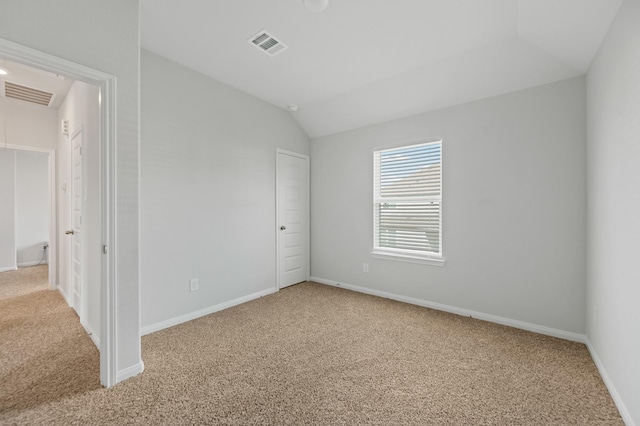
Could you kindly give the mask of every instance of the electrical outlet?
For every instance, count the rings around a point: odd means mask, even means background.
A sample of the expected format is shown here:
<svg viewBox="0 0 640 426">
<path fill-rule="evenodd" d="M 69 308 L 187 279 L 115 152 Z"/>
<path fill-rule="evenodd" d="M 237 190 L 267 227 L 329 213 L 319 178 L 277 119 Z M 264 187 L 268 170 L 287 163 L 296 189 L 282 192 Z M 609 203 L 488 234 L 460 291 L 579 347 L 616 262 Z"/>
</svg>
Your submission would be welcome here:
<svg viewBox="0 0 640 426">
<path fill-rule="evenodd" d="M 199 280 L 196 278 L 190 280 L 190 292 L 198 291 L 199 289 Z"/>
<path fill-rule="evenodd" d="M 364 273 L 368 273 L 369 271 L 369 264 L 367 263 L 363 263 L 363 271 Z"/>
</svg>

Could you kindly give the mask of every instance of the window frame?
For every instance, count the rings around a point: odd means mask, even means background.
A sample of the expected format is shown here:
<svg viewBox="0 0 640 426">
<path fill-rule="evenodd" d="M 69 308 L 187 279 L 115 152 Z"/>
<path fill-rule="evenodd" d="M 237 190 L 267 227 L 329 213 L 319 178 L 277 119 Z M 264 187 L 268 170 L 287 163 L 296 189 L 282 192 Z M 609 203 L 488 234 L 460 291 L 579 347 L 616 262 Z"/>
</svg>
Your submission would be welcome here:
<svg viewBox="0 0 640 426">
<path fill-rule="evenodd" d="M 371 252 L 373 258 L 392 260 L 413 263 L 426 264 L 436 266 L 444 266 L 445 262 L 443 244 L 443 224 L 442 220 L 443 214 L 443 185 L 442 172 L 444 159 L 443 152 L 443 138 L 432 140 L 422 139 L 415 141 L 407 142 L 403 144 L 384 148 L 374 148 L 372 152 L 373 174 L 372 184 L 373 202 L 372 218 L 373 220 L 373 242 Z M 437 200 L 439 203 L 439 253 L 397 248 L 381 247 L 376 245 L 378 230 L 378 216 L 377 211 L 382 201 L 381 195 L 375 190 L 379 187 L 376 182 L 376 177 L 379 177 L 376 172 L 380 167 L 379 162 L 376 161 L 376 153 L 413 148 L 420 146 L 434 145 L 435 143 L 440 145 L 440 192 L 439 196 L 425 196 L 411 199 L 407 197 L 406 202 L 419 202 L 420 200 L 429 201 Z"/>
</svg>

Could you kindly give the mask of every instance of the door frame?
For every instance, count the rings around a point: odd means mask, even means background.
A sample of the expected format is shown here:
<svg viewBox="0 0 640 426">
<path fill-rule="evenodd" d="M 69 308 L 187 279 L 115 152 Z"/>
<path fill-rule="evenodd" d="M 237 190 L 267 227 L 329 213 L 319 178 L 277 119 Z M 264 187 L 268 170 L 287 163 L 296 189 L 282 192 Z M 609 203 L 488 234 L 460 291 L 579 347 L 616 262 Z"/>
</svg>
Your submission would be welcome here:
<svg viewBox="0 0 640 426">
<path fill-rule="evenodd" d="M 48 280 L 49 288 L 53 290 L 57 289 L 57 231 L 56 186 L 56 150 L 52 149 L 10 144 L 5 145 L 1 145 L 9 149 L 31 152 L 38 152 L 47 154 L 48 168 L 49 212 L 48 239 L 49 245 L 48 261 Z"/>
<path fill-rule="evenodd" d="M 280 242 L 282 233 L 278 231 L 281 221 L 281 213 L 279 207 L 279 203 L 280 169 L 280 155 L 288 155 L 306 160 L 307 170 L 307 180 L 306 184 L 307 192 L 307 215 L 306 219 L 307 223 L 306 231 L 307 237 L 307 245 L 308 263 L 306 269 L 306 279 L 309 280 L 310 276 L 311 250 L 310 252 L 310 231 L 311 225 L 310 218 L 311 214 L 310 209 L 310 157 L 307 155 L 279 148 L 276 148 L 276 199 L 275 197 L 276 219 L 275 229 L 276 235 L 276 289 L 281 290 L 280 273 L 281 260 L 280 253 Z"/>
<path fill-rule="evenodd" d="M 116 212 L 115 168 L 116 124 L 116 76 L 97 70 L 0 38 L 0 54 L 8 60 L 69 77 L 98 87 L 100 107 L 100 170 L 101 230 L 103 253 L 101 265 L 100 302 L 101 307 L 100 366 L 100 381 L 103 386 L 108 387 L 115 385 L 117 381 L 116 346 L 117 321 L 116 298 L 116 264 L 115 259 L 116 241 L 115 234 Z"/>
</svg>

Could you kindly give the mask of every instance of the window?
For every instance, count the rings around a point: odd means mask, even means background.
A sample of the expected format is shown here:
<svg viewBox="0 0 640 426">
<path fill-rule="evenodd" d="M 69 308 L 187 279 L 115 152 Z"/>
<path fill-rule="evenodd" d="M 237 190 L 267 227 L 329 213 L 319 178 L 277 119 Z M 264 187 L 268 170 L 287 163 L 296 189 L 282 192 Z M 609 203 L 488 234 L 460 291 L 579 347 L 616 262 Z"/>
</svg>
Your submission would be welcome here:
<svg viewBox="0 0 640 426">
<path fill-rule="evenodd" d="M 427 263 L 442 264 L 441 187 L 441 151 L 442 141 L 437 141 L 390 149 L 374 151 L 374 255 L 389 256 L 415 261 L 423 260 Z"/>
</svg>

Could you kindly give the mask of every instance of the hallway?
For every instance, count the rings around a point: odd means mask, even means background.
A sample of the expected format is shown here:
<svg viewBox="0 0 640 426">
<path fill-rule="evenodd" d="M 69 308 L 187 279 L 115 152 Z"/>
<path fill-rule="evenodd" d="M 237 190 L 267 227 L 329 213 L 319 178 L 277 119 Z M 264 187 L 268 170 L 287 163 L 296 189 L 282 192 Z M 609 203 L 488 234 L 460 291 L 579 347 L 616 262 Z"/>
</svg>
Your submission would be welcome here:
<svg viewBox="0 0 640 426">
<path fill-rule="evenodd" d="M 59 292 L 49 289 L 47 282 L 47 264 L 0 273 L 0 382 L 4 383 L 0 388 L 0 423 L 15 417 L 18 413 L 25 414 L 29 409 L 101 387 L 99 381 L 99 352 L 81 325 L 75 312 L 67 305 Z"/>
</svg>

